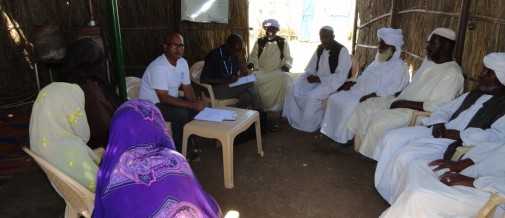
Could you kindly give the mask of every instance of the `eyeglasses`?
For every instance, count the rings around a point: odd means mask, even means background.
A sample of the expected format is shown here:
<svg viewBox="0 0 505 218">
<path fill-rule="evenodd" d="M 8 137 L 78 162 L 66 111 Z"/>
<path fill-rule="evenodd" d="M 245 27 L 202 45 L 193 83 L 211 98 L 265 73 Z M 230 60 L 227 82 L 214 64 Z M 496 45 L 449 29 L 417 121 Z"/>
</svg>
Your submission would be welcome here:
<svg viewBox="0 0 505 218">
<path fill-rule="evenodd" d="M 184 44 L 170 43 L 164 43 L 170 46 L 170 48 L 176 49 L 181 48 L 179 49 L 184 49 L 185 47 L 185 45 Z"/>
</svg>

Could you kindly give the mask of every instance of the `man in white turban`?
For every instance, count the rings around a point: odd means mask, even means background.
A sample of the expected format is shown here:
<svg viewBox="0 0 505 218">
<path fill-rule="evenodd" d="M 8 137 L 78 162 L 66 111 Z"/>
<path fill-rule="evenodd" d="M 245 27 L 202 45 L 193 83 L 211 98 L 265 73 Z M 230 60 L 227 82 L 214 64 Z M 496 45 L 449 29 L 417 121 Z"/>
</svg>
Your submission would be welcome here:
<svg viewBox="0 0 505 218">
<path fill-rule="evenodd" d="M 329 26 L 323 26 L 320 30 L 319 34 L 321 43 L 316 50 L 305 69 L 305 73 L 296 81 L 287 87 L 282 116 L 287 118 L 291 126 L 299 130 L 309 132 L 313 132 L 319 129 L 321 125 L 323 110 L 322 101 L 328 98 L 329 95 L 337 91 L 338 88 L 342 86 L 347 79 L 352 65 L 352 61 L 348 51 L 343 45 L 334 40 L 333 29 Z"/>
<path fill-rule="evenodd" d="M 264 107 L 268 111 L 281 111 L 283 106 L 286 89 L 288 85 L 292 83 L 292 78 L 289 73 L 289 70 L 292 66 L 293 59 L 290 54 L 288 43 L 284 38 L 276 35 L 279 30 L 280 26 L 277 20 L 273 19 L 268 19 L 263 22 L 263 28 L 265 29 L 266 35 L 256 41 L 249 57 L 247 68 L 255 70 L 253 71 L 257 76 L 256 87 L 261 97 Z"/>
<path fill-rule="evenodd" d="M 457 146 L 479 145 L 486 142 L 495 143 L 503 143 L 505 139 L 505 72 L 503 66 L 505 62 L 505 53 L 492 53 L 483 58 L 485 66 L 479 76 L 480 84 L 479 88 L 463 95 L 436 110 L 428 117 L 421 120 L 423 124 L 430 127 L 421 126 L 409 127 L 389 131 L 380 138 L 373 153 L 373 158 L 378 160 L 375 176 L 375 185 L 379 193 L 390 203 L 394 202 L 394 193 L 401 175 L 409 162 L 418 159 L 432 160 L 441 158 L 450 159 Z"/>
<path fill-rule="evenodd" d="M 444 28 L 438 28 L 431 33 L 425 47 L 427 56 L 414 76 L 411 83 L 396 97 L 392 96 L 373 98 L 367 100 L 356 107 L 349 119 L 347 123 L 348 129 L 361 138 L 361 145 L 355 145 L 355 149 L 365 156 L 371 158 L 375 144 L 381 135 L 386 131 L 403 127 L 406 127 L 414 111 L 433 111 L 452 100 L 461 94 L 463 90 L 464 80 L 462 71 L 460 67 L 453 59 L 451 54 L 455 43 L 455 35 L 454 31 Z"/>
<path fill-rule="evenodd" d="M 418 160 L 409 164 L 407 169 L 402 177 L 398 187 L 395 192 L 395 200 L 389 209 L 384 212 L 380 217 L 382 218 L 411 217 L 475 217 L 480 209 L 489 201 L 492 192 L 505 198 L 505 161 L 502 160 L 505 155 L 505 147 L 503 143 L 486 143 L 478 146 L 472 149 L 459 161 L 451 161 L 437 160 L 433 161 L 428 164 L 428 160 Z M 498 206 L 493 217 L 502 217 L 505 215 L 503 204 Z"/>
<path fill-rule="evenodd" d="M 403 40 L 403 35 L 401 29 L 382 28 L 377 31 L 379 44 L 376 58 L 355 81 L 347 82 L 341 87 L 341 91 L 331 95 L 328 99 L 326 109 L 321 128 L 321 132 L 336 142 L 334 145 L 339 146 L 349 145 L 348 141 L 354 137 L 354 134 L 347 129 L 346 124 L 349 117 L 358 104 L 371 97 L 382 97 L 391 96 L 400 91 L 408 84 L 410 78 L 407 66 L 400 57 Z"/>
</svg>

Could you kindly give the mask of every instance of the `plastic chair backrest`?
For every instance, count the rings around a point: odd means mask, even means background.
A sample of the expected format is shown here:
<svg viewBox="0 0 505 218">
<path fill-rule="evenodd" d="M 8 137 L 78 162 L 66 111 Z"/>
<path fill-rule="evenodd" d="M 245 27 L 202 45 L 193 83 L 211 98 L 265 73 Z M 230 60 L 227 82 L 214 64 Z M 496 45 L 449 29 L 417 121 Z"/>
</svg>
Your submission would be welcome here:
<svg viewBox="0 0 505 218">
<path fill-rule="evenodd" d="M 27 148 L 23 146 L 23 150 L 33 158 L 39 165 L 46 174 L 50 182 L 57 192 L 65 201 L 67 205 L 65 217 L 78 217 L 78 214 L 87 217 L 91 217 L 94 207 L 95 194 L 90 191 L 82 185 L 63 172 L 41 157 Z M 72 212 L 77 213 L 77 214 L 72 214 Z"/>
<path fill-rule="evenodd" d="M 125 80 L 126 84 L 127 94 L 128 99 L 132 99 L 140 97 L 139 96 L 140 87 L 141 83 L 141 79 L 137 77 L 126 77 Z"/>
<path fill-rule="evenodd" d="M 190 75 L 191 81 L 195 82 L 193 83 L 201 84 L 200 81 L 200 76 L 204 65 L 204 61 L 199 61 L 195 63 L 190 67 Z"/>
<path fill-rule="evenodd" d="M 359 63 L 359 62 L 355 56 L 351 55 L 352 65 L 351 77 L 346 80 L 349 81 L 354 81 L 359 75 L 360 70 Z"/>
</svg>

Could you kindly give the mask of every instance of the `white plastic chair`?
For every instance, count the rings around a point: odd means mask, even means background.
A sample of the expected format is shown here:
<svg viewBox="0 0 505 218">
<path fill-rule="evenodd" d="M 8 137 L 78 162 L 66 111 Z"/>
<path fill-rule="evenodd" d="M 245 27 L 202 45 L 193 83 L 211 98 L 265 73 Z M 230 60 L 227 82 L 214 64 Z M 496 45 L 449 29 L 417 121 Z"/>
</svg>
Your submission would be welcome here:
<svg viewBox="0 0 505 218">
<path fill-rule="evenodd" d="M 46 174 L 50 182 L 56 191 L 66 202 L 65 214 L 65 218 L 76 218 L 80 215 L 87 217 L 91 217 L 94 207 L 95 194 L 66 174 L 38 155 L 27 148 L 23 146 L 23 150 L 35 160 Z M 104 148 L 98 148 L 94 150 L 99 157 L 103 156 Z"/>
<path fill-rule="evenodd" d="M 496 209 L 499 204 L 505 204 L 505 198 L 495 193 L 492 193 L 487 203 L 481 208 L 479 212 L 475 217 L 476 218 L 490 218 L 494 217 L 494 214 Z M 460 160 L 463 155 L 465 154 L 475 146 L 462 146 L 457 148 L 455 153 L 454 154 L 451 158 L 452 161 L 456 161 Z"/>
<path fill-rule="evenodd" d="M 209 94 L 209 96 L 202 90 L 201 94 L 202 98 L 203 99 L 210 103 L 211 107 L 214 108 L 221 106 L 231 106 L 235 105 L 239 100 L 236 98 L 224 99 L 219 99 L 215 97 L 212 87 L 212 85 L 200 82 L 200 76 L 204 65 L 204 61 L 199 61 L 192 65 L 190 69 L 190 78 L 192 82 L 205 89 L 206 89 Z"/>
<path fill-rule="evenodd" d="M 139 93 L 141 84 L 141 78 L 135 77 L 127 77 L 125 78 L 127 93 L 127 98 L 130 99 L 134 99 L 139 97 Z M 171 126 L 171 122 L 165 122 L 166 125 L 169 131 L 172 132 Z M 179 95 L 181 95 L 181 91 L 179 91 Z"/>
<path fill-rule="evenodd" d="M 414 111 L 408 125 L 409 127 L 419 125 L 420 123 L 419 118 L 426 117 L 430 115 L 432 113 L 428 111 Z M 358 151 L 361 144 L 361 136 L 356 134 L 354 138 L 354 142 L 355 150 Z"/>
<path fill-rule="evenodd" d="M 127 98 L 130 99 L 134 99 L 139 97 L 139 93 L 141 84 L 141 78 L 135 77 L 127 77 L 125 78 L 127 93 Z"/>
</svg>

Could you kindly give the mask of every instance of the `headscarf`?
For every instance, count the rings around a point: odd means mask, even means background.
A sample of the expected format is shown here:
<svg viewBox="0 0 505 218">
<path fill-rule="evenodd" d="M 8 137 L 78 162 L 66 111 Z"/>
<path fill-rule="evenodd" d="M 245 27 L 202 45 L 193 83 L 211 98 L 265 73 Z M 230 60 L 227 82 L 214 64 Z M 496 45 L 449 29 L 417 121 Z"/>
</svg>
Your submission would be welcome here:
<svg viewBox="0 0 505 218">
<path fill-rule="evenodd" d="M 399 58 L 401 53 L 403 44 L 404 44 L 402 30 L 400 29 L 386 28 L 382 28 L 377 31 L 377 36 L 380 40 L 381 39 L 388 45 L 394 46 L 395 47 L 395 51 L 393 55 L 394 58 Z"/>
<path fill-rule="evenodd" d="M 95 190 L 96 179 L 100 158 L 86 145 L 90 136 L 90 132 L 84 109 L 84 96 L 83 92 L 78 85 L 66 83 L 56 82 L 48 85 L 40 91 L 34 103 L 30 120 L 30 125 L 29 129 L 31 150 L 77 181 L 91 191 Z"/>
<path fill-rule="evenodd" d="M 496 76 L 500 82 L 504 85 L 505 85 L 505 53 L 491 53 L 487 55 L 486 55 L 483 60 L 484 64 L 487 68 L 492 69 L 495 73 Z"/>
<path fill-rule="evenodd" d="M 268 27 L 274 27 L 278 29 L 279 31 L 280 27 L 280 26 L 277 20 L 273 19 L 268 19 L 264 21 L 263 22 L 262 24 L 264 29 L 266 29 Z"/>
<path fill-rule="evenodd" d="M 202 189 L 185 158 L 175 150 L 173 141 L 166 127 L 160 112 L 151 101 L 140 99 L 133 99 L 123 104 L 115 113 L 112 121 L 109 142 L 98 173 L 97 187 L 93 217 L 218 217 L 222 215 L 220 209 L 212 197 Z"/>
</svg>

